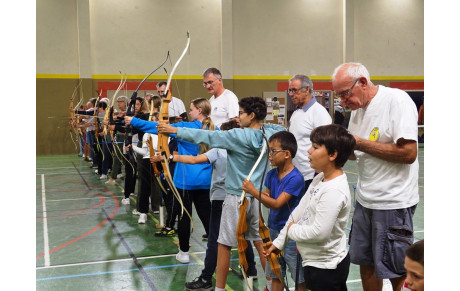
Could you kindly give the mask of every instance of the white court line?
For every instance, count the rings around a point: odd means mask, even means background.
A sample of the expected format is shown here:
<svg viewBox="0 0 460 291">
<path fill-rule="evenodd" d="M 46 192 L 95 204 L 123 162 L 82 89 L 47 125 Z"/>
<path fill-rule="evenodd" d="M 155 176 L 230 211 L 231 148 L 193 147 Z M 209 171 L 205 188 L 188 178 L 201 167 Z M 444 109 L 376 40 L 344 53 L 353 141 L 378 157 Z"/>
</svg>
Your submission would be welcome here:
<svg viewBox="0 0 460 291">
<path fill-rule="evenodd" d="M 127 259 L 106 260 L 100 261 L 86 262 L 80 263 L 64 264 L 53 266 L 51 266 L 37 267 L 36 270 L 42 269 L 59 268 L 63 267 L 80 266 L 99 264 L 118 262 L 128 261 L 132 261 L 132 258 L 125 258 Z M 168 255 L 147 256 L 145 257 L 136 257 L 138 260 L 151 259 L 169 257 L 176 256 L 176 254 L 170 254 Z M 205 254 L 206 252 L 207 251 L 203 251 L 199 252 L 193 252 L 193 254 Z M 236 247 L 231 249 L 233 251 L 237 251 Z"/>
<path fill-rule="evenodd" d="M 45 185 L 44 174 L 41 175 L 42 187 L 42 198 L 43 218 L 43 222 L 44 242 L 44 258 L 45 264 L 44 262 L 45 267 L 49 267 L 50 265 L 49 247 L 48 232 L 47 222 L 46 211 L 46 202 Z"/>
<path fill-rule="evenodd" d="M 63 267 L 80 266 L 90 265 L 99 264 L 110 263 L 128 261 L 132 261 L 132 258 L 127 258 L 125 259 L 110 260 L 98 261 L 80 263 L 66 264 L 65 264 L 53 266 L 49 266 L 39 267 L 36 268 L 37 270 L 42 269 L 59 268 Z M 138 260 L 151 259 L 159 258 L 176 256 L 176 254 L 171 254 L 169 255 L 150 256 L 146 257 L 136 257 Z M 207 252 L 203 251 L 201 252 L 193 252 L 193 254 L 204 254 Z"/>
<path fill-rule="evenodd" d="M 45 173 L 48 175 L 74 175 L 75 173 L 75 171 L 71 171 L 73 172 L 66 172 L 50 173 Z M 88 172 L 79 172 L 82 174 L 94 174 L 94 172 L 90 172 L 92 171 Z M 37 173 L 37 175 L 41 175 L 43 174 Z"/>
</svg>

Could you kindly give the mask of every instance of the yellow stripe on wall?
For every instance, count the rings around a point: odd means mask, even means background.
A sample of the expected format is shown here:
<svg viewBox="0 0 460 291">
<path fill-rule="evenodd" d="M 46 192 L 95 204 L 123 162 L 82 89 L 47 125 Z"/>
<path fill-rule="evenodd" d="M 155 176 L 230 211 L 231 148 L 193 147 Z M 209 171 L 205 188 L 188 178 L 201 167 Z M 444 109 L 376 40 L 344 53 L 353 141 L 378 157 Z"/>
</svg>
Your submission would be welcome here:
<svg viewBox="0 0 460 291">
<path fill-rule="evenodd" d="M 240 75 L 234 75 L 233 78 L 235 80 L 288 80 L 293 76 L 262 76 Z M 389 80 L 396 81 L 401 80 L 424 81 L 424 76 L 371 76 L 371 80 Z M 77 74 L 36 74 L 37 79 L 78 79 L 81 77 Z M 116 80 L 120 79 L 120 75 L 92 75 L 92 79 L 116 79 Z M 177 75 L 172 77 L 175 79 L 202 79 L 202 75 Z M 311 80 L 322 81 L 331 81 L 331 76 L 310 76 Z M 127 79 L 132 79 L 141 80 L 145 78 L 145 75 L 127 75 Z M 152 75 L 147 79 L 166 79 L 170 76 L 166 75 Z"/>
</svg>

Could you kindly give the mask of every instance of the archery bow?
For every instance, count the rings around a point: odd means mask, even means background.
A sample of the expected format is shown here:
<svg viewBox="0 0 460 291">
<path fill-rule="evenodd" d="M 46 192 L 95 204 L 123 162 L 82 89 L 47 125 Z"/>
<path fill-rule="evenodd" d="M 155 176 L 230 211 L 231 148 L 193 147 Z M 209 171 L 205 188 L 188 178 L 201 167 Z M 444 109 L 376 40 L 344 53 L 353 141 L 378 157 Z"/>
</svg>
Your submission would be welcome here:
<svg viewBox="0 0 460 291">
<path fill-rule="evenodd" d="M 143 79 L 139 84 L 135 91 L 134 91 L 132 95 L 126 112 L 126 116 L 134 116 L 135 114 L 133 108 L 135 105 L 138 91 L 142 85 L 150 76 L 164 65 L 170 56 L 168 51 L 167 55 L 165 59 L 161 65 L 156 68 Z M 132 126 L 126 126 L 125 135 L 125 147 L 130 146 L 132 143 Z M 132 148 L 130 147 L 127 151 L 127 153 L 128 159 L 126 159 L 131 166 L 133 166 L 131 162 L 135 162 L 134 154 Z"/>
<path fill-rule="evenodd" d="M 264 251 L 268 253 L 268 250 L 272 244 L 272 240 L 271 239 L 269 230 L 266 224 L 262 214 L 262 197 L 261 199 L 262 192 L 263 180 L 262 178 L 259 190 L 259 233 L 262 239 Z M 272 271 L 277 277 L 283 285 L 287 291 L 288 291 L 287 285 L 285 283 L 282 277 L 280 264 L 277 259 L 277 255 L 273 252 L 266 258 L 269 263 Z M 266 136 L 264 127 L 262 125 L 263 137 L 265 142 L 264 145 L 267 145 L 268 143 Z M 265 164 L 263 177 L 265 175 L 265 171 L 267 167 L 268 163 L 268 150 L 267 153 L 267 158 Z M 266 149 L 267 151 L 267 146 Z"/>
<path fill-rule="evenodd" d="M 172 191 L 181 206 L 181 219 L 183 214 L 184 210 L 189 217 L 191 222 L 192 232 L 194 227 L 194 223 L 192 217 L 188 211 L 184 206 L 182 200 L 178 191 L 174 184 L 169 168 L 169 159 L 170 153 L 168 145 L 169 134 L 165 133 L 158 133 L 158 144 L 157 149 L 163 157 L 161 163 L 164 172 L 164 176 Z M 160 116 L 159 123 L 169 123 L 169 113 L 168 108 L 170 103 L 172 99 L 171 90 L 169 90 L 170 84 L 175 71 L 185 54 L 188 49 L 190 42 L 190 35 L 187 31 L 187 36 L 188 38 L 186 46 L 181 55 L 174 66 L 169 76 L 165 90 L 160 110 Z"/>
<path fill-rule="evenodd" d="M 80 104 L 81 100 L 80 101 L 74 109 L 74 100 L 77 94 L 77 89 L 81 86 L 82 80 L 81 78 L 80 81 L 76 87 L 75 88 L 70 99 L 69 110 L 69 133 L 72 141 L 74 144 L 76 150 L 77 146 L 73 136 L 72 137 L 72 132 L 74 132 L 75 136 L 79 135 L 75 128 L 76 124 L 76 120 L 75 109 Z"/>
<path fill-rule="evenodd" d="M 248 230 L 247 226 L 246 215 L 248 205 L 248 201 L 245 195 L 246 193 L 243 189 L 240 199 L 238 207 L 239 207 L 239 216 L 236 234 L 239 257 L 239 266 L 242 272 L 248 286 L 251 289 L 247 280 L 247 276 L 248 266 L 247 259 L 245 253 L 247 247 L 247 243 L 244 237 L 243 238 L 244 233 Z M 263 145 L 260 155 L 257 160 L 246 179 L 249 180 L 258 166 L 266 150 L 267 146 L 265 139 Z"/>
</svg>

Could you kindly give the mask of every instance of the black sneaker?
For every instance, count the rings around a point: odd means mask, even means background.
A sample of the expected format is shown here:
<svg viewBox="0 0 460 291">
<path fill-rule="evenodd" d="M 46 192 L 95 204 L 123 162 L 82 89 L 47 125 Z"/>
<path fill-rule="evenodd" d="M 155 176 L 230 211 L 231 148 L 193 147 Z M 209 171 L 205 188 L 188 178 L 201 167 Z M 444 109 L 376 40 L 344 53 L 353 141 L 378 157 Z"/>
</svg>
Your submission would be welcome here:
<svg viewBox="0 0 460 291">
<path fill-rule="evenodd" d="M 155 236 L 160 237 L 171 237 L 175 235 L 176 235 L 176 233 L 175 229 L 168 229 L 165 227 L 160 230 L 160 231 L 155 233 Z"/>
<path fill-rule="evenodd" d="M 197 277 L 194 281 L 188 282 L 185 283 L 185 288 L 188 290 L 200 290 L 211 291 L 212 289 L 212 281 L 210 280 L 206 282 L 205 283 L 201 277 Z"/>
<path fill-rule="evenodd" d="M 203 241 L 207 241 L 208 239 L 208 234 L 204 234 L 203 233 L 202 238 Z"/>
</svg>

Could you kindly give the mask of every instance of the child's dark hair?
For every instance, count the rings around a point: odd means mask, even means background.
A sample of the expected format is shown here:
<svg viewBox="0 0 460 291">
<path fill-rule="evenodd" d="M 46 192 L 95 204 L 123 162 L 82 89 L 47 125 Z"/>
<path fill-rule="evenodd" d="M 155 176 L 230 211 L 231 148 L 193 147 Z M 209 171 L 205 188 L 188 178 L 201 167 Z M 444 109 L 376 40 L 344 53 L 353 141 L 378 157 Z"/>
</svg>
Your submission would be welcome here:
<svg viewBox="0 0 460 291">
<path fill-rule="evenodd" d="M 267 114 L 267 107 L 265 101 L 260 97 L 245 97 L 239 101 L 239 105 L 249 116 L 253 111 L 255 115 L 255 119 L 260 121 L 264 120 Z"/>
<path fill-rule="evenodd" d="M 287 131 L 279 131 L 274 134 L 269 138 L 269 142 L 276 141 L 280 142 L 281 148 L 281 149 L 286 150 L 287 150 L 291 153 L 291 157 L 294 158 L 296 154 L 297 150 L 297 143 L 295 137 L 291 132 Z"/>
<path fill-rule="evenodd" d="M 406 256 L 413 261 L 420 263 L 423 267 L 424 265 L 424 240 L 421 240 L 411 245 L 406 251 Z"/>
<path fill-rule="evenodd" d="M 324 145 L 330 155 L 331 155 L 337 152 L 337 156 L 334 162 L 337 168 L 342 168 L 349 157 L 352 153 L 356 144 L 355 138 L 346 130 L 343 126 L 335 124 L 329 124 L 331 125 L 320 126 L 316 128 L 311 132 L 310 139 L 313 143 L 320 145 Z"/>
<path fill-rule="evenodd" d="M 220 127 L 220 130 L 229 130 L 235 128 L 239 128 L 239 127 L 238 123 L 234 120 L 232 118 L 232 120 L 222 123 Z"/>
</svg>

